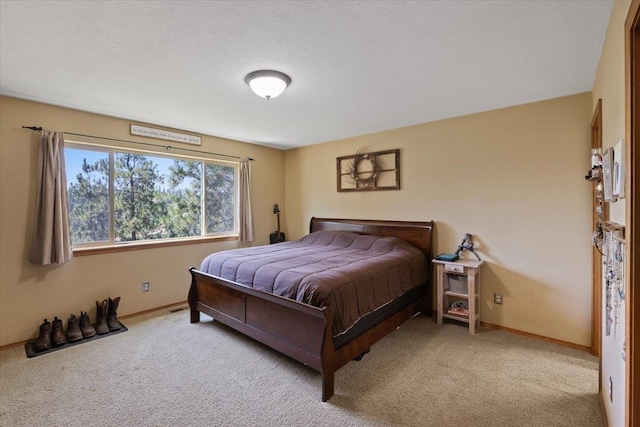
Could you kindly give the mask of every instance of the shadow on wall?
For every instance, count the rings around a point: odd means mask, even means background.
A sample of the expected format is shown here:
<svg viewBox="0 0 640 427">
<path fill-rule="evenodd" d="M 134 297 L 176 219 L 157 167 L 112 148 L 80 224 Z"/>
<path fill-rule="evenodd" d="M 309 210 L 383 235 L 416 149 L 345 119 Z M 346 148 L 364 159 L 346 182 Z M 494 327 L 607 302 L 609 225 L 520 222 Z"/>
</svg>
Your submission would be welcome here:
<svg viewBox="0 0 640 427">
<path fill-rule="evenodd" d="M 62 264 L 55 264 L 41 265 L 32 263 L 29 259 L 30 255 L 29 251 L 31 247 L 31 236 L 29 236 L 28 248 L 23 255 L 22 262 L 22 267 L 20 271 L 20 283 L 31 281 L 33 278 L 37 282 L 42 282 L 47 280 L 47 275 L 51 272 L 67 266 L 68 263 Z M 74 262 L 72 260 L 68 262 Z"/>
<path fill-rule="evenodd" d="M 482 260 L 495 259 L 491 252 L 491 247 L 483 241 L 481 236 L 474 234 L 472 230 L 456 230 L 445 222 L 436 222 L 433 231 L 433 253 L 434 257 L 442 253 L 454 253 L 463 239 L 466 232 L 472 234 L 474 248 L 478 253 Z M 472 253 L 468 252 L 461 253 L 461 258 L 477 259 Z M 440 242 L 444 243 L 441 245 L 437 244 Z"/>
<path fill-rule="evenodd" d="M 571 342 L 575 341 L 562 336 L 562 332 L 567 330 L 578 331 L 582 330 L 590 334 L 590 324 L 584 324 L 585 320 L 579 307 L 573 312 L 574 305 L 562 291 L 562 286 L 553 287 L 540 281 L 505 268 L 493 262 L 485 262 L 481 270 L 481 302 L 480 306 L 481 320 L 485 322 L 535 334 Z M 503 294 L 503 305 L 494 303 L 494 293 Z M 589 343 L 575 343 L 582 345 L 589 345 Z M 547 320 L 552 318 L 556 320 Z"/>
<path fill-rule="evenodd" d="M 504 305 L 495 304 L 493 301 L 494 293 L 501 294 L 504 300 L 509 301 L 512 296 L 508 285 L 503 279 L 507 270 L 494 263 L 489 262 L 485 262 L 481 270 L 480 276 L 481 290 L 480 290 L 482 297 L 480 311 L 482 321 L 486 321 L 490 323 L 509 327 L 509 325 L 505 325 L 504 316 Z M 509 277 L 517 276 L 512 272 L 510 272 Z M 510 283 L 517 283 L 515 280 Z"/>
</svg>

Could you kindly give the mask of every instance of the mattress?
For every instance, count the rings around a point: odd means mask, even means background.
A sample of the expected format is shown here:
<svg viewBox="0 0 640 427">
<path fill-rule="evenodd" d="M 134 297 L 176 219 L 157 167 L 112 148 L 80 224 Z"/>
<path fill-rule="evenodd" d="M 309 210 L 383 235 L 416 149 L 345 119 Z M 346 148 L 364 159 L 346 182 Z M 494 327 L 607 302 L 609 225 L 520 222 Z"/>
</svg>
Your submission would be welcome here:
<svg viewBox="0 0 640 427">
<path fill-rule="evenodd" d="M 332 311 L 333 319 L 332 329 L 334 337 L 346 332 L 361 318 L 391 303 L 403 294 L 427 281 L 428 265 L 424 254 L 417 248 L 395 237 L 384 237 L 341 231 L 317 231 L 298 240 L 270 245 L 224 251 L 208 255 L 201 264 L 200 271 L 246 286 L 318 307 L 326 307 Z"/>
</svg>

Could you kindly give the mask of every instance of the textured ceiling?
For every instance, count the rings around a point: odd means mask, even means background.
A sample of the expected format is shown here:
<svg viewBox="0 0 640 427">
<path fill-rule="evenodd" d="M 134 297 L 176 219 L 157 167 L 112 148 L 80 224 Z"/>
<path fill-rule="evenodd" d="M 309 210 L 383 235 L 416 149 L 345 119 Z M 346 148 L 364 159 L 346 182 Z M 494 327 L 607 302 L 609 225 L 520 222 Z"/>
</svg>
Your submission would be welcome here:
<svg viewBox="0 0 640 427">
<path fill-rule="evenodd" d="M 21 1 L 0 1 L 0 94 L 279 148 L 289 148 L 588 91 L 592 89 L 612 5 L 612 1 L 427 1 L 297 2 L 263 1 L 246 2 L 146 1 L 105 2 Z M 274 69 L 290 74 L 293 83 L 278 99 L 265 100 L 252 93 L 244 81 L 245 74 L 258 69 Z"/>
</svg>

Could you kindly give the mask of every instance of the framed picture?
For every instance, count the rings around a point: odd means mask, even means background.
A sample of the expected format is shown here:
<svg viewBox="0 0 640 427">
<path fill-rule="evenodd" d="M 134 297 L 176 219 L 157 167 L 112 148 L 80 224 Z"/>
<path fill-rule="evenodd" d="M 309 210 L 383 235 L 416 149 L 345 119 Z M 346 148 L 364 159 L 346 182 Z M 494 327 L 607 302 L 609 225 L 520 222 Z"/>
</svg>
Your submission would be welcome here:
<svg viewBox="0 0 640 427">
<path fill-rule="evenodd" d="M 609 147 L 603 151 L 603 184 L 604 202 L 611 202 L 617 200 L 613 198 L 612 165 L 614 155 L 613 148 Z"/>
<path fill-rule="evenodd" d="M 612 193 L 614 200 L 625 197 L 625 192 L 624 149 L 624 140 L 620 140 L 616 145 L 614 149 L 613 160 L 613 167 L 612 171 L 613 177 L 613 191 Z"/>
<path fill-rule="evenodd" d="M 374 152 L 368 152 L 364 149 L 359 149 L 355 155 L 342 156 L 337 158 L 337 192 L 389 190 L 400 190 L 400 150 L 396 149 Z"/>
</svg>

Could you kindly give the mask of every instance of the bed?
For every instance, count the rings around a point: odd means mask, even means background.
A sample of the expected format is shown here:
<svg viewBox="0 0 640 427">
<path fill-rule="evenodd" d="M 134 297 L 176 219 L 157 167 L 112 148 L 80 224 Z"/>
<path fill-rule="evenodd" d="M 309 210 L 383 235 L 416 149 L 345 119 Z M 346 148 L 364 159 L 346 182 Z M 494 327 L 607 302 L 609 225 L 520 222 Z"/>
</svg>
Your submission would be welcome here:
<svg viewBox="0 0 640 427">
<path fill-rule="evenodd" d="M 433 222 L 384 221 L 311 218 L 310 234 L 299 241 L 216 253 L 205 259 L 199 269 L 190 268 L 192 279 L 188 299 L 192 324 L 200 320 L 200 312 L 320 372 L 322 376 L 322 400 L 326 401 L 334 394 L 334 373 L 351 360 L 358 359 L 376 342 L 419 312 L 431 315 L 432 290 L 430 265 Z M 387 296 L 356 295 L 358 310 L 350 311 L 353 304 L 344 296 L 326 292 L 327 272 L 333 272 L 328 276 L 339 276 L 337 288 L 348 294 L 356 294 L 359 288 L 344 280 L 345 276 Z M 372 262 L 367 263 L 356 249 L 371 246 L 376 253 Z M 410 261 L 396 262 L 388 254 L 401 251 L 411 258 L 409 270 L 404 266 Z M 330 244 L 321 260 L 312 249 L 315 244 Z M 375 274 L 361 278 L 350 269 L 352 264 Z M 381 292 L 376 282 L 381 276 L 393 290 Z M 301 254 L 300 262 L 285 253 L 288 248 Z M 382 304 L 380 298 L 391 298 Z M 293 288 L 287 288 L 289 282 L 293 282 Z M 279 265 L 284 269 L 272 270 Z"/>
</svg>

